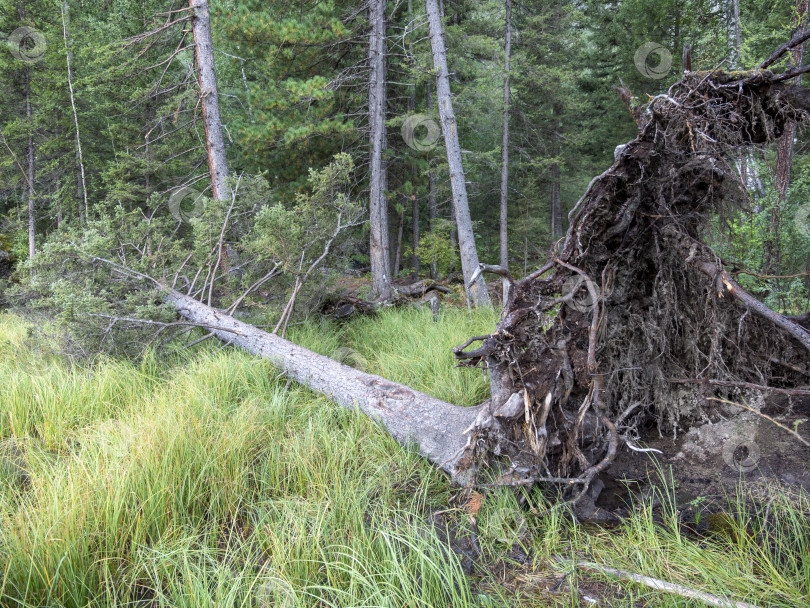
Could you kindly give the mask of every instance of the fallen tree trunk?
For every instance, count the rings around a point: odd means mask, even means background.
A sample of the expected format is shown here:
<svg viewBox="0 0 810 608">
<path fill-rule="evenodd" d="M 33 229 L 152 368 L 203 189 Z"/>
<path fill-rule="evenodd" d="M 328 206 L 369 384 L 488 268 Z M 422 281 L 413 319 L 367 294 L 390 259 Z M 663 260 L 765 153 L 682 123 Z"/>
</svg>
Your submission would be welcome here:
<svg viewBox="0 0 810 608">
<path fill-rule="evenodd" d="M 459 469 L 456 465 L 464 453 L 468 441 L 464 431 L 473 425 L 482 407 L 462 407 L 453 405 L 375 375 L 365 373 L 308 350 L 293 343 L 249 325 L 177 291 L 164 288 L 167 302 L 173 306 L 184 319 L 207 328 L 220 340 L 267 359 L 297 382 L 325 395 L 347 409 L 358 409 L 384 426 L 398 442 L 407 446 L 417 446 L 421 454 L 436 466 L 449 473 L 457 483 L 464 484 L 471 480 L 474 472 L 472 468 Z"/>
<path fill-rule="evenodd" d="M 739 193 L 739 180 L 725 157 L 740 147 L 774 142 L 789 121 L 804 122 L 810 109 L 809 91 L 785 84 L 788 76 L 759 69 L 748 72 L 689 73 L 666 94 L 653 98 L 640 118 L 640 134 L 620 151 L 612 167 L 594 180 L 569 216 L 570 226 L 560 257 L 513 285 L 501 320 L 492 334 L 471 339 L 455 352 L 462 365 L 484 367 L 490 375 L 492 399 L 472 409 L 454 406 L 384 379 L 352 369 L 241 322 L 180 293 L 162 288 L 183 318 L 210 329 L 218 338 L 269 359 L 296 381 L 325 394 L 346 408 L 357 408 L 381 423 L 403 444 L 418 444 L 421 453 L 460 483 L 482 482 L 477 473 L 486 469 L 497 484 L 530 485 L 539 482 L 558 483 L 573 502 L 584 496 L 591 481 L 612 463 L 622 442 L 631 447 L 643 428 L 653 426 L 661 433 L 674 432 L 694 421 L 716 419 L 722 398 L 773 389 L 791 392 L 810 376 L 810 340 L 805 315 L 791 318 L 776 313 L 744 291 L 702 239 L 708 234 L 713 213 Z M 477 341 L 483 344 L 470 352 L 463 349 Z"/>
</svg>

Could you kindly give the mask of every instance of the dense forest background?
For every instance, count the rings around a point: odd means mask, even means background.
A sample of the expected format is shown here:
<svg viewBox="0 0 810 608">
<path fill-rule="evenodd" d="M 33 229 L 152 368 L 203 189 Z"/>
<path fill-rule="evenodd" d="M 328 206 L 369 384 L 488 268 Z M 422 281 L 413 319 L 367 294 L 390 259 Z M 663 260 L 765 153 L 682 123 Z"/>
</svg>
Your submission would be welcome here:
<svg viewBox="0 0 810 608">
<path fill-rule="evenodd" d="M 362 274 L 369 266 L 369 226 L 364 214 L 369 197 L 369 5 L 348 0 L 239 2 L 216 0 L 209 3 L 221 113 L 234 198 L 211 199 L 201 104 L 186 4 L 166 0 L 54 2 L 0 0 L 0 30 L 18 52 L 0 51 L 0 129 L 0 247 L 19 272 L 4 282 L 6 302 L 57 312 L 66 317 L 106 314 L 123 301 L 140 315 L 161 316 L 152 298 L 110 279 L 110 269 L 92 263 L 95 255 L 168 281 L 211 303 L 229 303 L 255 281 L 270 277 L 284 286 L 255 291 L 243 304 L 260 310 L 287 302 L 283 295 L 330 238 L 339 211 L 348 227 L 332 245 L 316 287 L 350 271 Z M 508 178 L 508 260 L 512 274 L 523 276 L 544 260 L 567 228 L 567 215 L 592 179 L 612 164 L 615 147 L 635 137 L 633 113 L 681 77 L 681 49 L 691 46 L 691 70 L 744 69 L 754 66 L 803 24 L 804 9 L 782 1 L 629 0 L 617 2 L 522 0 L 512 6 Z M 386 4 L 386 183 L 388 251 L 393 276 L 445 276 L 459 268 L 447 162 L 439 135 L 433 65 L 424 2 L 392 0 Z M 747 195 L 717 216 L 710 240 L 731 267 L 751 271 L 738 279 L 777 311 L 806 311 L 810 264 L 810 229 L 807 222 L 810 163 L 806 138 L 799 131 L 785 170 L 773 145 L 729 159 L 747 185 Z M 506 11 L 504 1 L 445 0 L 442 4 L 452 91 L 479 259 L 489 264 L 499 261 Z M 33 28 L 22 48 L 14 37 L 20 28 Z"/>
</svg>

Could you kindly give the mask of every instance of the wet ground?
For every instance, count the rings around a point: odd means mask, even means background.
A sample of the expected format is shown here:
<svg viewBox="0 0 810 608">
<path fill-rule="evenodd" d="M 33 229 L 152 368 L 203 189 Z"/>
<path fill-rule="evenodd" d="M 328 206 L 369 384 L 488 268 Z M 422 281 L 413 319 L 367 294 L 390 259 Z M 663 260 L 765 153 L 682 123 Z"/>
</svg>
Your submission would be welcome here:
<svg viewBox="0 0 810 608">
<path fill-rule="evenodd" d="M 706 511 L 720 510 L 727 506 L 730 497 L 735 495 L 740 483 L 753 487 L 776 485 L 810 491 L 810 448 L 776 423 L 795 431 L 810 443 L 810 397 L 793 397 L 776 395 L 757 402 L 749 402 L 759 413 L 728 405 L 716 411 L 715 420 L 696 426 L 676 437 L 660 437 L 657 430 L 651 429 L 638 441 L 640 446 L 656 449 L 663 453 L 642 453 L 633 451 L 623 444 L 614 463 L 601 475 L 595 488 L 595 499 L 584 501 L 579 513 L 581 520 L 609 521 L 624 514 L 631 499 L 650 491 L 652 485 L 661 483 L 661 474 L 671 476 L 678 504 L 684 507 L 697 502 Z"/>
</svg>

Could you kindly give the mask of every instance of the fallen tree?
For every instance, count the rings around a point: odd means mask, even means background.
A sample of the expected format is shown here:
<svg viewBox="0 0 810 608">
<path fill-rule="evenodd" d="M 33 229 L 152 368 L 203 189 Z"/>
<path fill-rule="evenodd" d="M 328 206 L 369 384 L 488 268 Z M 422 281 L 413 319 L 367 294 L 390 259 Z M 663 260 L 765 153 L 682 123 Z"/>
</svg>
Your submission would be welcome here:
<svg viewBox="0 0 810 608">
<path fill-rule="evenodd" d="M 422 455 L 452 475 L 460 483 L 471 481 L 473 470 L 459 470 L 456 465 L 464 451 L 466 440 L 463 430 L 472 426 L 481 407 L 467 408 L 453 405 L 380 377 L 357 370 L 238 320 L 175 290 L 166 290 L 166 301 L 175 307 L 183 318 L 195 324 L 206 328 L 221 340 L 242 348 L 251 353 L 268 359 L 294 380 L 326 395 L 343 407 L 359 410 L 383 424 L 401 444 L 417 446 Z"/>
<path fill-rule="evenodd" d="M 553 480 L 575 490 L 566 490 L 575 500 L 582 496 L 589 482 L 612 462 L 622 441 L 629 441 L 652 422 L 664 433 L 698 420 L 711 420 L 718 408 L 712 398 L 723 391 L 766 392 L 806 385 L 810 376 L 810 333 L 799 318 L 788 318 L 772 310 L 744 290 L 705 241 L 711 216 L 741 191 L 739 178 L 727 159 L 731 150 L 776 141 L 788 120 L 805 121 L 810 101 L 808 92 L 786 82 L 809 66 L 778 75 L 766 69 L 784 52 L 809 37 L 805 33 L 783 47 L 754 71 L 725 73 L 720 71 L 688 73 L 665 94 L 654 97 L 641 117 L 639 136 L 622 149 L 612 167 L 594 180 L 570 215 L 570 228 L 559 257 L 513 286 L 504 317 L 494 333 L 467 342 L 482 341 L 474 351 L 457 350 L 456 355 L 463 364 L 488 368 L 492 381 L 492 399 L 482 410 L 469 440 L 467 464 L 479 463 L 494 452 L 506 455 L 498 482 L 518 485 Z"/>
<path fill-rule="evenodd" d="M 502 319 L 493 333 L 471 339 L 455 352 L 463 365 L 484 367 L 490 375 L 492 398 L 478 407 L 461 408 L 332 361 L 244 323 L 163 285 L 164 296 L 187 322 L 205 327 L 219 338 L 271 360 L 294 379 L 380 421 L 400 442 L 418 444 L 421 453 L 461 482 L 525 485 L 544 482 L 561 485 L 570 499 L 581 498 L 593 478 L 611 464 L 622 441 L 630 445 L 643 426 L 652 422 L 665 433 L 698 419 L 710 419 L 718 406 L 715 398 L 736 390 L 760 392 L 774 390 L 810 394 L 798 388 L 810 379 L 810 336 L 803 317 L 789 318 L 775 312 L 746 292 L 704 241 L 712 214 L 740 192 L 739 178 L 726 159 L 732 149 L 775 141 L 788 121 L 802 122 L 808 117 L 810 94 L 786 82 L 810 66 L 779 74 L 767 70 L 785 51 L 810 37 L 809 32 L 791 41 L 755 70 L 744 72 L 690 72 L 665 94 L 653 98 L 640 118 L 640 134 L 624 147 L 609 170 L 595 178 L 571 214 L 566 240 L 559 257 L 517 283 L 496 267 L 482 267 L 482 271 L 496 271 L 512 284 Z M 475 341 L 482 344 L 472 351 L 463 350 Z"/>
</svg>

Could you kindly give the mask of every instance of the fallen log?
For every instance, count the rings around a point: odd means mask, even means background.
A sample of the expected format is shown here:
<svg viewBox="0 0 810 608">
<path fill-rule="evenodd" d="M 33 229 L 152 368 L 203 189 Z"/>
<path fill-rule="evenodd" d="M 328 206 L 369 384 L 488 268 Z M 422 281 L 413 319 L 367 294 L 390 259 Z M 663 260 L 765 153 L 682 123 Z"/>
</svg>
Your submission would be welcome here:
<svg viewBox="0 0 810 608">
<path fill-rule="evenodd" d="M 417 447 L 422 455 L 435 465 L 450 474 L 455 483 L 465 484 L 473 479 L 475 468 L 457 466 L 464 455 L 469 436 L 463 433 L 475 423 L 482 407 L 461 407 L 440 400 L 378 376 L 363 372 L 308 350 L 282 338 L 240 321 L 175 290 L 162 287 L 166 302 L 176 308 L 181 317 L 192 323 L 208 328 L 218 339 L 269 360 L 289 377 L 314 391 L 322 393 L 341 406 L 353 410 L 357 409 L 384 426 L 397 441 L 404 445 Z"/>
</svg>

